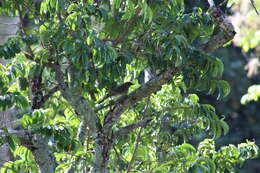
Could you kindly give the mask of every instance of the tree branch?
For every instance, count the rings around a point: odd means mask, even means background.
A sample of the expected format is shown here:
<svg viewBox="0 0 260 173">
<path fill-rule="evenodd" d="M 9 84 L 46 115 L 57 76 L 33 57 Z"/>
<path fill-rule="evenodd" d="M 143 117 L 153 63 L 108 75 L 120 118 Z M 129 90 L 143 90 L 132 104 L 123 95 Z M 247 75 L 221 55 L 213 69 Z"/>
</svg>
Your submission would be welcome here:
<svg viewBox="0 0 260 173">
<path fill-rule="evenodd" d="M 152 117 L 148 117 L 140 121 L 126 126 L 119 129 L 119 130 L 115 132 L 113 136 L 116 138 L 118 138 L 118 137 L 126 134 L 135 129 L 139 127 L 144 127 L 148 125 L 151 120 L 153 120 L 153 118 Z"/>
<path fill-rule="evenodd" d="M 131 93 L 126 97 L 116 102 L 115 107 L 109 111 L 105 117 L 104 125 L 103 130 L 105 133 L 109 133 L 109 129 L 116 123 L 119 118 L 119 114 L 120 115 L 130 106 L 141 100 L 146 97 L 159 90 L 161 86 L 171 80 L 172 78 L 180 69 L 175 67 L 169 67 L 167 70 L 163 71 L 157 75 L 157 76 L 146 83 L 141 87 Z"/>
<path fill-rule="evenodd" d="M 137 8 L 135 14 L 127 23 L 129 24 L 126 30 L 114 41 L 114 45 L 118 44 L 119 43 L 124 41 L 126 37 L 130 34 L 133 28 L 131 27 L 134 27 L 134 23 L 137 18 L 138 18 L 141 11 L 141 8 Z"/>
<path fill-rule="evenodd" d="M 221 47 L 226 43 L 229 41 L 231 41 L 234 37 L 236 33 L 232 24 L 221 10 L 217 7 L 212 7 L 211 10 L 211 15 L 215 21 L 215 22 L 217 25 L 217 33 L 211 37 L 211 38 L 207 43 L 202 46 L 201 50 L 202 50 L 205 52 L 212 52 Z"/>
<path fill-rule="evenodd" d="M 93 108 L 87 103 L 82 94 L 82 92 L 80 86 L 78 87 L 69 87 L 65 81 L 62 72 L 60 68 L 56 68 L 55 71 L 56 80 L 57 80 L 59 84 L 59 88 L 63 97 L 68 101 L 70 105 L 72 105 L 76 112 L 77 113 L 81 116 L 81 122 L 82 120 L 78 133 L 78 137 L 80 138 L 81 142 L 84 142 L 86 129 L 87 129 L 87 126 L 94 135 L 101 127 L 100 121 L 96 114 L 94 112 Z"/>
<path fill-rule="evenodd" d="M 8 129 L 8 134 L 15 136 L 21 137 L 24 138 L 22 137 L 27 137 L 28 135 L 32 135 L 31 131 L 29 130 L 16 130 Z M 2 130 L 0 130 L 0 135 L 6 135 L 6 131 Z"/>
<path fill-rule="evenodd" d="M 75 87 L 73 86 L 75 85 L 68 85 L 65 81 L 63 74 L 60 68 L 60 67 L 55 69 L 55 77 L 59 85 L 59 89 L 60 89 L 62 95 L 75 110 L 76 113 L 80 115 L 81 121 L 79 129 L 78 127 L 77 137 L 80 141 L 83 145 L 84 144 L 88 129 L 92 135 L 92 136 L 96 137 L 99 131 L 100 133 L 101 129 L 101 124 L 100 120 L 96 114 L 95 113 L 93 107 L 89 104 L 87 103 L 82 94 L 82 90 L 81 86 Z M 66 173 L 74 172 L 74 168 L 72 164 L 66 171 Z M 69 73 L 73 76 L 75 72 L 75 69 L 71 66 L 70 65 Z"/>
<path fill-rule="evenodd" d="M 143 129 L 142 126 L 139 130 L 138 134 L 137 135 L 136 142 L 132 157 L 129 163 L 127 168 L 126 173 L 130 173 L 132 166 L 136 157 L 137 152 L 139 147 L 139 142 L 140 144 L 142 129 Z"/>
<path fill-rule="evenodd" d="M 136 157 L 137 151 L 138 151 L 139 143 L 141 139 L 141 135 L 143 127 L 140 127 L 136 140 L 136 142 L 133 154 L 131 159 L 128 165 L 126 173 L 130 173 L 132 166 Z M 143 113 L 144 115 L 142 116 L 146 117 L 147 112 L 150 100 L 150 97 L 148 97 L 145 108 L 144 109 Z"/>
<path fill-rule="evenodd" d="M 45 103 L 49 98 L 50 97 L 56 92 L 59 90 L 59 86 L 56 86 L 51 89 L 49 91 L 46 95 L 43 96 L 43 98 L 42 102 Z"/>
<path fill-rule="evenodd" d="M 116 102 L 115 107 L 109 111 L 105 117 L 103 131 L 108 134 L 113 125 L 117 122 L 120 116 L 127 108 L 146 97 L 159 90 L 161 86 L 171 80 L 174 75 L 181 70 L 181 67 L 175 68 L 177 67 L 171 66 L 166 69 L 167 70 L 162 70 L 158 75 L 133 92 L 123 99 Z M 227 42 L 233 39 L 233 38 L 235 34 L 234 28 L 233 26 L 224 14 L 219 8 L 215 7 L 213 7 L 211 11 L 211 15 L 215 20 L 215 21 L 219 28 L 219 32 L 215 35 L 213 35 L 211 39 L 204 45 L 202 46 L 202 50 L 206 52 L 212 52 L 222 46 Z"/>
<path fill-rule="evenodd" d="M 40 172 L 48 172 L 50 173 L 55 172 L 56 163 L 55 160 L 53 153 L 50 152 L 50 149 L 48 145 L 48 140 L 46 137 L 39 135 L 33 135 L 33 136 L 29 142 L 32 144 L 33 149 L 31 149 L 33 154 L 35 158 L 35 160 L 40 169 Z M 42 106 L 41 102 L 43 98 L 42 96 L 43 96 L 41 89 L 41 82 L 42 78 L 41 73 L 40 75 L 34 76 L 30 81 L 31 85 L 32 97 L 32 109 L 39 109 L 41 105 Z M 15 5 L 18 12 L 19 18 L 21 23 L 21 27 L 22 33 L 26 35 L 25 27 L 24 24 L 24 20 L 22 12 L 22 9 L 18 1 L 15 1 Z M 26 58 L 34 60 L 35 55 L 34 54 L 30 46 L 26 45 L 25 47 L 28 52 L 29 53 L 25 53 Z"/>
<path fill-rule="evenodd" d="M 250 0 L 251 3 L 257 15 L 259 15 L 259 13 L 255 5 L 255 4 L 254 0 Z"/>
</svg>

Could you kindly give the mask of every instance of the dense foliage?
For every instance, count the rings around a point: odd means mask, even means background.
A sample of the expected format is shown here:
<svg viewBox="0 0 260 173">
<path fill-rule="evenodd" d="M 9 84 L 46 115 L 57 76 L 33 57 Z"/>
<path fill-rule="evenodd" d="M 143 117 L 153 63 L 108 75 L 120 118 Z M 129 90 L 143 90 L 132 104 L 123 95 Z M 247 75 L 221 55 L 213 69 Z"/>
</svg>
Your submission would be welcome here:
<svg viewBox="0 0 260 173">
<path fill-rule="evenodd" d="M 221 34 L 227 38 L 224 25 L 218 21 L 213 8 L 206 10 L 196 7 L 190 12 L 186 12 L 183 0 L 166 1 L 162 0 L 152 1 L 120 0 L 106 1 L 86 1 L 52 0 L 38 1 L 32 0 L 22 1 L 18 0 L 12 1 L 1 1 L 0 13 L 11 16 L 19 16 L 21 23 L 20 29 L 17 34 L 0 47 L 0 58 L 10 59 L 9 63 L 0 66 L 0 110 L 3 111 L 14 107 L 18 108 L 17 115 L 18 122 L 13 129 L 2 127 L 0 143 L 8 143 L 15 159 L 3 165 L 2 171 L 18 171 L 22 169 L 26 172 L 52 172 L 56 171 L 81 172 L 87 171 L 104 172 L 136 171 L 141 172 L 234 172 L 235 167 L 243 164 L 245 160 L 258 157 L 258 147 L 252 142 L 248 141 L 237 146 L 231 145 L 216 149 L 214 140 L 228 133 L 229 128 L 223 116 L 218 116 L 213 105 L 200 103 L 197 92 L 216 95 L 215 99 L 220 99 L 228 95 L 230 90 L 229 84 L 221 78 L 224 68 L 222 61 L 210 53 L 216 49 L 219 44 L 212 44 Z M 128 95 L 110 98 L 99 104 L 106 94 L 118 85 L 130 80 L 134 85 L 130 87 Z M 197 147 L 188 143 L 195 138 L 201 140 Z"/>
<path fill-rule="evenodd" d="M 235 25 L 235 29 L 237 33 L 233 42 L 234 44 L 224 49 L 218 50 L 218 55 L 223 61 L 226 68 L 223 76 L 230 84 L 232 89 L 230 94 L 227 99 L 225 99 L 220 102 L 214 102 L 214 99 L 209 102 L 216 106 L 216 109 L 219 113 L 227 115 L 226 120 L 230 126 L 230 133 L 226 136 L 218 140 L 217 146 L 224 145 L 230 143 L 237 144 L 246 139 L 254 140 L 257 145 L 260 145 L 259 127 L 260 119 L 259 115 L 260 103 L 258 99 L 259 92 L 258 91 L 260 80 L 259 75 L 259 48 L 258 31 L 260 27 L 259 18 L 256 11 L 256 9 L 259 13 L 260 5 L 259 1 L 244 1 L 234 0 L 235 4 L 230 4 L 232 8 L 230 9 L 232 16 L 231 20 Z M 247 161 L 247 164 L 242 168 L 237 169 L 236 172 L 241 173 L 256 173 L 260 171 L 259 162 L 259 157 L 258 159 Z M 240 98 L 243 105 L 239 104 L 239 100 Z M 248 86 L 252 85 L 252 87 Z"/>
</svg>

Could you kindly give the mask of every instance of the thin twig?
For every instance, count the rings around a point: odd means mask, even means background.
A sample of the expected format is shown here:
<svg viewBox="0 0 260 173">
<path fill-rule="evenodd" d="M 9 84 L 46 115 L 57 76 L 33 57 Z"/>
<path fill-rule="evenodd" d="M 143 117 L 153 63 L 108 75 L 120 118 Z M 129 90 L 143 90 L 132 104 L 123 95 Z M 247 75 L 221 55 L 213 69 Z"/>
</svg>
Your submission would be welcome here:
<svg viewBox="0 0 260 173">
<path fill-rule="evenodd" d="M 133 25 L 132 25 L 137 18 L 138 18 L 141 11 L 141 8 L 137 8 L 135 15 L 128 21 L 129 25 L 127 30 L 124 31 L 126 32 L 124 32 L 115 40 L 115 44 L 119 43 L 124 41 L 127 36 L 131 33 Z"/>
<path fill-rule="evenodd" d="M 32 132 L 29 130 L 15 130 L 9 129 L 8 132 L 4 131 L 5 130 L 0 130 L 0 135 L 5 135 L 10 134 L 14 136 L 22 137 L 32 135 Z"/>
<path fill-rule="evenodd" d="M 141 139 L 141 135 L 143 127 L 141 127 L 140 126 L 139 131 L 137 135 L 136 142 L 132 157 L 128 165 L 128 167 L 126 173 L 130 173 L 132 166 L 135 160 L 139 145 Z M 143 114 L 145 118 L 149 105 L 150 99 L 150 97 L 148 97 L 145 108 L 144 107 L 144 112 Z"/>
<path fill-rule="evenodd" d="M 136 142 L 132 157 L 128 165 L 128 167 L 126 173 L 130 173 L 132 166 L 133 163 L 136 157 L 137 152 L 139 145 L 139 143 L 141 139 L 141 133 L 143 128 L 141 127 L 140 127 L 136 140 Z"/>
<path fill-rule="evenodd" d="M 257 14 L 258 16 L 259 14 L 259 13 L 255 5 L 255 4 L 254 0 L 250 0 L 250 1 L 252 5 L 255 10 L 255 11 Z"/>
<path fill-rule="evenodd" d="M 59 86 L 56 86 L 52 88 L 52 90 L 51 88 L 47 94 L 43 96 L 43 98 L 42 102 L 44 102 L 50 97 L 57 91 L 59 90 Z"/>
<path fill-rule="evenodd" d="M 15 25 L 20 26 L 20 24 L 18 23 L 8 23 L 0 22 L 0 24 L 7 25 Z"/>
</svg>

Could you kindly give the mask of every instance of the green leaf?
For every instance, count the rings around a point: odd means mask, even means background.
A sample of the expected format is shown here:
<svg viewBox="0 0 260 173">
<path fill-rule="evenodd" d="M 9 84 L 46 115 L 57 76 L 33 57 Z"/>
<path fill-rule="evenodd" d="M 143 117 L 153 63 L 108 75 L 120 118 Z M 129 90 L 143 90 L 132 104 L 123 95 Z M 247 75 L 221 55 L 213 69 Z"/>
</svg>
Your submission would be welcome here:
<svg viewBox="0 0 260 173">
<path fill-rule="evenodd" d="M 113 0 L 112 2 L 112 6 L 114 10 L 120 8 L 120 5 L 122 0 Z"/>
<path fill-rule="evenodd" d="M 221 77 L 223 73 L 224 69 L 224 65 L 222 61 L 218 58 L 215 58 L 216 67 L 217 71 L 216 77 Z"/>
<path fill-rule="evenodd" d="M 135 7 L 134 2 L 133 4 L 132 0 L 127 0 L 126 3 L 126 10 L 123 16 L 122 15 L 122 20 L 126 20 L 131 19 L 134 15 L 136 10 Z"/>
<path fill-rule="evenodd" d="M 196 149 L 191 145 L 186 143 L 184 144 L 183 144 L 177 147 L 179 148 L 179 149 L 192 152 L 196 152 Z"/>
<path fill-rule="evenodd" d="M 17 106 L 22 109 L 26 109 L 27 108 L 29 104 L 27 100 L 24 96 L 20 95 L 15 95 L 14 98 Z"/>
<path fill-rule="evenodd" d="M 218 80 L 218 84 L 219 94 L 217 98 L 218 99 L 225 97 L 230 93 L 230 87 L 229 83 L 223 80 L 220 80 L 219 82 Z"/>
<path fill-rule="evenodd" d="M 1 128 L 3 129 L 6 136 L 5 135 L 5 139 L 7 143 L 11 150 L 11 151 L 15 151 L 16 145 L 16 143 L 14 139 L 9 133 L 7 128 Z"/>
<path fill-rule="evenodd" d="M 153 11 L 152 10 L 146 2 L 143 2 L 141 5 L 142 9 L 142 13 L 144 16 L 143 21 L 145 22 L 148 21 L 146 22 L 151 23 L 153 18 Z"/>
<path fill-rule="evenodd" d="M 67 0 L 57 0 L 56 5 L 56 12 L 58 13 L 62 13 L 65 9 L 65 1 Z"/>
<path fill-rule="evenodd" d="M 211 172 L 215 172 L 216 170 L 216 165 L 213 160 L 209 159 L 211 158 L 203 157 L 199 157 L 199 159 L 197 159 L 197 162 L 202 163 L 206 166 L 206 170 Z"/>
<path fill-rule="evenodd" d="M 227 123 L 222 119 L 218 122 L 220 122 L 224 132 L 224 136 L 225 135 L 229 132 L 229 127 Z"/>
<path fill-rule="evenodd" d="M 195 94 L 189 94 L 189 98 L 192 102 L 192 103 L 196 104 L 194 103 L 198 103 L 199 99 L 199 97 Z"/>
</svg>

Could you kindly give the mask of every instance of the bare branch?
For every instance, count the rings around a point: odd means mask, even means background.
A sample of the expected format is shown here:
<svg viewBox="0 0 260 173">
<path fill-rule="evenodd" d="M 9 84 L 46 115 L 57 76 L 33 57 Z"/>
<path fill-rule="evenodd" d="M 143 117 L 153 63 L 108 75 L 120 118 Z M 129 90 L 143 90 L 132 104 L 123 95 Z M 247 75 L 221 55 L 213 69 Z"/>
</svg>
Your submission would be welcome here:
<svg viewBox="0 0 260 173">
<path fill-rule="evenodd" d="M 20 26 L 20 24 L 16 23 L 8 23 L 0 22 L 1 25 L 13 25 Z"/>
<path fill-rule="evenodd" d="M 152 117 L 148 117 L 140 121 L 126 126 L 121 128 L 117 131 L 114 133 L 114 137 L 116 138 L 120 136 L 124 135 L 135 129 L 140 127 L 144 127 L 148 125 L 151 120 L 153 120 L 153 118 Z"/>
<path fill-rule="evenodd" d="M 124 41 L 131 32 L 134 26 L 134 24 L 135 20 L 139 17 L 141 10 L 141 8 L 137 8 L 135 14 L 127 23 L 129 24 L 127 28 L 128 29 L 124 31 L 126 32 L 124 32 L 116 39 L 114 44 L 116 44 Z"/>
<path fill-rule="evenodd" d="M 59 86 L 56 86 L 51 89 L 49 91 L 46 95 L 44 95 L 42 100 L 42 104 L 46 102 L 49 98 L 50 97 L 56 92 L 59 90 Z"/>
<path fill-rule="evenodd" d="M 213 7 L 211 10 L 211 15 L 214 19 L 218 27 L 217 33 L 211 37 L 211 38 L 207 43 L 202 46 L 201 50 L 202 50 L 205 52 L 212 52 L 221 47 L 226 43 L 229 41 L 231 41 L 234 37 L 236 33 L 232 24 L 221 10 L 217 7 Z"/>
<path fill-rule="evenodd" d="M 26 137 L 29 135 L 32 135 L 32 132 L 29 130 L 16 130 L 8 129 L 8 132 L 4 131 L 5 130 L 0 130 L 0 135 L 6 135 L 6 133 L 10 134 L 14 136 L 23 137 L 21 138 Z"/>
<path fill-rule="evenodd" d="M 84 142 L 85 137 L 85 133 L 88 126 L 89 130 L 95 134 L 101 127 L 100 121 L 96 114 L 95 114 L 92 106 L 87 103 L 82 94 L 82 89 L 79 85 L 79 87 L 69 87 L 67 83 L 65 82 L 63 74 L 60 68 L 60 67 L 55 69 L 55 77 L 59 84 L 59 88 L 63 97 L 64 97 L 75 110 L 75 112 L 81 116 L 81 122 L 82 120 L 79 130 L 82 132 L 78 133 L 78 137 L 80 137 Z M 72 70 L 71 72 L 73 73 L 73 69 L 70 70 Z"/>
<path fill-rule="evenodd" d="M 104 125 L 103 130 L 106 133 L 108 133 L 110 129 L 119 118 L 120 113 L 121 114 L 130 106 L 146 97 L 159 90 L 161 86 L 171 80 L 174 75 L 181 69 L 179 68 L 173 67 L 169 67 L 167 70 L 163 71 L 154 78 L 152 79 L 141 87 L 131 93 L 126 97 L 117 101 L 114 108 L 109 111 L 105 117 Z"/>
<path fill-rule="evenodd" d="M 259 13 L 255 5 L 255 4 L 254 0 L 250 0 L 250 1 L 252 5 L 255 10 L 255 11 L 257 14 L 258 16 L 259 14 Z"/>
<path fill-rule="evenodd" d="M 133 154 L 131 159 L 128 165 L 128 167 L 126 173 L 130 173 L 132 166 L 136 157 L 136 156 L 138 149 L 141 138 L 141 135 L 143 127 L 140 127 L 136 140 L 136 142 Z M 150 101 L 150 96 L 147 100 L 146 105 L 143 112 L 144 116 L 145 118 L 147 113 L 147 112 Z"/>
<path fill-rule="evenodd" d="M 137 152 L 139 147 L 139 142 L 140 144 L 142 129 L 143 129 L 142 126 L 139 130 L 138 134 L 137 135 L 136 142 L 132 157 L 128 165 L 126 173 L 130 173 L 133 163 L 136 157 Z"/>
</svg>

